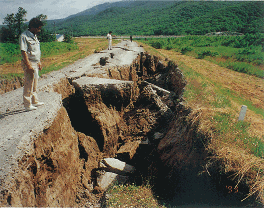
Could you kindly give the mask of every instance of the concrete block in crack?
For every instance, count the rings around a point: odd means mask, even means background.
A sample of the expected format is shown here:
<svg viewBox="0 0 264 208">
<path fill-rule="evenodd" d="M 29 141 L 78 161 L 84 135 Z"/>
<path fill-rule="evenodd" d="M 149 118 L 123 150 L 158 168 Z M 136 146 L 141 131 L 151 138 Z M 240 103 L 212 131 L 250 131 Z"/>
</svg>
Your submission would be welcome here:
<svg viewBox="0 0 264 208">
<path fill-rule="evenodd" d="M 150 98 L 153 100 L 156 105 L 160 110 L 159 110 L 161 114 L 161 115 L 165 115 L 169 117 L 172 115 L 172 112 L 170 108 L 164 103 L 162 101 L 158 95 L 157 94 L 155 90 L 154 91 L 151 85 L 147 85 L 144 89 L 145 91 L 149 93 Z"/>
<path fill-rule="evenodd" d="M 118 175 L 117 173 L 108 172 L 104 172 L 104 173 L 98 176 L 97 178 L 97 182 L 98 186 L 104 190 L 106 190 L 111 184 L 115 183 L 120 184 L 124 184 L 127 180 L 128 182 L 129 177 L 127 176 Z"/>
<path fill-rule="evenodd" d="M 117 159 L 113 158 L 104 158 L 104 159 L 100 161 L 107 166 L 107 170 L 113 172 L 117 172 L 125 174 L 126 173 L 131 173 L 135 171 L 135 168 L 133 166 L 126 163 Z"/>
</svg>

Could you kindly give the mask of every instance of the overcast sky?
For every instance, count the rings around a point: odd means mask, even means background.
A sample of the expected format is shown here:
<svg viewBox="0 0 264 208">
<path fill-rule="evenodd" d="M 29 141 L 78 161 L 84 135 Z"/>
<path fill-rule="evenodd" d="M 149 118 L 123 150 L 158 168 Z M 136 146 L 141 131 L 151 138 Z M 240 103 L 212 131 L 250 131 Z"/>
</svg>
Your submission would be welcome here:
<svg viewBox="0 0 264 208">
<path fill-rule="evenodd" d="M 108 2 L 116 2 L 122 0 L 0 0 L 0 25 L 2 25 L 4 20 L 5 15 L 14 13 L 15 15 L 18 11 L 19 6 L 20 7 L 24 8 L 27 12 L 26 18 L 28 21 L 32 18 L 40 14 L 48 15 L 48 20 L 58 19 L 67 17 L 90 8 L 96 5 Z"/>
</svg>

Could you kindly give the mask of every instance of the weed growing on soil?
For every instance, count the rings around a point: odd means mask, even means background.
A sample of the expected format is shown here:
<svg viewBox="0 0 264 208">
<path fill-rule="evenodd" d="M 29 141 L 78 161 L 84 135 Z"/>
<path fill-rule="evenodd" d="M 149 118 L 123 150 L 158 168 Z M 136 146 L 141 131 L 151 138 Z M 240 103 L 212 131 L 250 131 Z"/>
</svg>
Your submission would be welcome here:
<svg viewBox="0 0 264 208">
<path fill-rule="evenodd" d="M 134 184 L 123 185 L 119 185 L 115 184 L 106 192 L 109 197 L 106 203 L 107 203 L 107 207 L 142 207 L 165 208 L 165 206 L 159 205 L 158 201 L 153 195 L 151 189 L 152 188 L 147 185 L 137 186 Z"/>
</svg>

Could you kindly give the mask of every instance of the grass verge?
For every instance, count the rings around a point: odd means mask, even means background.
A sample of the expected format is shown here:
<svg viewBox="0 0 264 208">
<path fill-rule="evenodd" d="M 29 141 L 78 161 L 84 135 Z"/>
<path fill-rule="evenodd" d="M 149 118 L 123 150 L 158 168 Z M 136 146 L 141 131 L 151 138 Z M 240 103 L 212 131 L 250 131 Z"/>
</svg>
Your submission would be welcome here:
<svg viewBox="0 0 264 208">
<path fill-rule="evenodd" d="M 106 207 L 113 207 L 111 208 L 119 207 L 146 207 L 161 208 L 165 208 L 165 206 L 159 204 L 157 199 L 153 196 L 150 185 L 146 185 L 138 186 L 134 184 L 120 185 L 116 184 L 109 188 L 106 194 L 110 196 L 106 203 Z"/>
<path fill-rule="evenodd" d="M 233 36 L 218 37 L 194 36 L 190 36 L 175 38 L 169 38 L 165 39 L 153 38 L 145 41 L 140 39 L 141 42 L 148 44 L 157 49 L 162 49 L 171 50 L 200 59 L 206 59 L 214 62 L 221 66 L 231 69 L 238 72 L 256 76 L 262 78 L 264 77 L 264 72 L 263 68 L 264 64 L 264 58 L 263 45 L 259 44 L 262 38 L 262 35 L 256 34 L 257 35 Z"/>
</svg>

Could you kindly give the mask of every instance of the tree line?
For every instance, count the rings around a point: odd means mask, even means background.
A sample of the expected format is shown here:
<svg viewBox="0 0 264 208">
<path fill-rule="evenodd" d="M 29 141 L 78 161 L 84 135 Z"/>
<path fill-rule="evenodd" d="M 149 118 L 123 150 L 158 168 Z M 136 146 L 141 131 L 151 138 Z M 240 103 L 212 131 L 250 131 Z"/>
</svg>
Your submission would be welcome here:
<svg viewBox="0 0 264 208">
<path fill-rule="evenodd" d="M 107 3 L 107 6 L 103 4 L 90 9 L 79 14 L 73 15 L 67 18 L 59 20 L 48 20 L 45 14 L 38 15 L 46 23 L 39 37 L 41 41 L 51 41 L 55 39 L 53 33 L 59 33 L 68 36 L 105 36 L 111 30 L 116 35 L 204 35 L 208 33 L 227 31 L 242 33 L 264 33 L 264 2 L 256 1 L 163 1 L 123 1 L 119 3 Z M 7 26 L 1 28 L 0 32 L 2 42 L 17 42 L 20 33 L 28 26 L 25 23 L 26 11 L 21 7 L 19 7 L 17 14 L 12 14 L 6 16 L 3 23 Z"/>
<path fill-rule="evenodd" d="M 27 29 L 28 25 L 26 22 L 27 21 L 26 17 L 27 11 L 21 7 L 19 7 L 17 13 L 7 14 L 7 15 L 4 19 L 4 20 L 3 24 L 7 26 L 2 27 L 0 31 L 0 36 L 1 42 L 6 43 L 4 42 L 14 43 L 18 43 L 20 34 L 25 30 Z M 46 27 L 43 27 L 41 31 L 38 35 L 38 39 L 42 42 L 51 42 L 56 40 L 56 35 L 51 32 L 45 28 Z M 47 24 L 47 15 L 41 14 L 35 17 L 39 19 L 44 23 L 44 26 Z M 70 42 L 71 41 L 71 37 L 70 36 L 66 36 L 65 38 L 66 42 Z"/>
<path fill-rule="evenodd" d="M 216 32 L 227 31 L 243 33 L 263 33 L 264 19 L 264 2 L 248 1 L 245 2 L 241 1 L 183 1 L 135 1 L 133 2 L 122 2 L 121 7 L 113 3 L 113 7 L 109 7 L 97 13 L 87 12 L 82 15 L 74 15 L 63 20 L 47 21 L 47 28 L 52 29 L 56 24 L 56 31 L 60 33 L 69 33 L 75 36 L 87 36 L 106 35 L 110 29 L 117 35 L 204 35 L 211 32 Z"/>
</svg>

